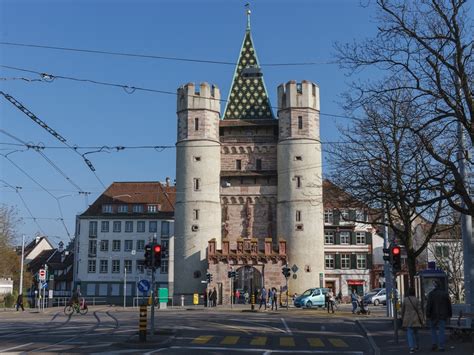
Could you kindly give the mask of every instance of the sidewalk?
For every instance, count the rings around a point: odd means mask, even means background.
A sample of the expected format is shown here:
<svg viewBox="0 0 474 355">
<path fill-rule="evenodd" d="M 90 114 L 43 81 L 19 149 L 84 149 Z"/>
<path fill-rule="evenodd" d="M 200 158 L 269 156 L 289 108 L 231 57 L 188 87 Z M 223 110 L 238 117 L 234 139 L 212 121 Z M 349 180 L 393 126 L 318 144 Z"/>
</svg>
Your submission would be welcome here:
<svg viewBox="0 0 474 355">
<path fill-rule="evenodd" d="M 387 318 L 382 319 L 363 319 L 357 321 L 361 327 L 375 350 L 375 355 L 384 354 L 403 355 L 408 354 L 408 346 L 406 337 L 406 333 L 403 329 L 398 331 L 398 344 L 395 343 L 394 338 L 393 321 Z M 446 337 L 447 340 L 445 353 L 449 354 L 470 355 L 474 354 L 473 342 L 463 342 L 459 340 L 453 340 L 449 338 L 450 331 L 446 330 Z M 431 337 L 429 328 L 424 328 L 419 331 L 420 349 L 416 354 L 434 354 L 435 352 L 431 351 Z"/>
</svg>

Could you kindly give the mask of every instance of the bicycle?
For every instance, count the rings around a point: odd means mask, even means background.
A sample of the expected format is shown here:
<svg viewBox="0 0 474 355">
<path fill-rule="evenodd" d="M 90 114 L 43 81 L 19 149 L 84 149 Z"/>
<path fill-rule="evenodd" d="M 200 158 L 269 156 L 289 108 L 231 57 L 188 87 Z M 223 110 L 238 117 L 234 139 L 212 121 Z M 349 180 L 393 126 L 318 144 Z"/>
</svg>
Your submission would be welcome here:
<svg viewBox="0 0 474 355">
<path fill-rule="evenodd" d="M 70 304 L 65 306 L 64 311 L 65 315 L 69 316 L 73 314 L 74 312 L 79 313 L 82 315 L 83 315 L 87 314 L 88 310 L 88 308 L 84 301 L 81 304 L 77 303 Z"/>
</svg>

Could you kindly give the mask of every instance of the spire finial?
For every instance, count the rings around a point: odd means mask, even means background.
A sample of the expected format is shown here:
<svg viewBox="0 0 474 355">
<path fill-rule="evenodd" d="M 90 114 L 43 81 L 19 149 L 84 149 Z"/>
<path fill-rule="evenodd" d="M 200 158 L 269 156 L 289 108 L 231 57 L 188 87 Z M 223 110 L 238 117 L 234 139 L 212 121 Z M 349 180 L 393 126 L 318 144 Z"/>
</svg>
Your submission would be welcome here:
<svg viewBox="0 0 474 355">
<path fill-rule="evenodd" d="M 250 3 L 246 3 L 245 5 L 246 11 L 247 21 L 247 25 L 246 30 L 249 31 L 250 31 L 250 18 L 251 12 L 250 7 Z"/>
</svg>

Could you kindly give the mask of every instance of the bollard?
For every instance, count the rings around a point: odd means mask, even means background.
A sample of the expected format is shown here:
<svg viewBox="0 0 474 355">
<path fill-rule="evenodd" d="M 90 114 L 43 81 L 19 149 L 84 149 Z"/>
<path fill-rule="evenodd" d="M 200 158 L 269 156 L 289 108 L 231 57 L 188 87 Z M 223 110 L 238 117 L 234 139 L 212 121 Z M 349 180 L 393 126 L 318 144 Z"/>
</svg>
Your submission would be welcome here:
<svg viewBox="0 0 474 355">
<path fill-rule="evenodd" d="M 253 311 L 255 308 L 255 296 L 252 292 L 251 299 L 251 310 Z"/>
<path fill-rule="evenodd" d="M 184 307 L 184 299 L 185 299 L 184 295 L 181 295 L 181 307 Z"/>
<path fill-rule="evenodd" d="M 139 338 L 140 342 L 146 342 L 147 324 L 147 306 L 145 305 L 141 305 L 140 307 L 139 320 Z"/>
</svg>

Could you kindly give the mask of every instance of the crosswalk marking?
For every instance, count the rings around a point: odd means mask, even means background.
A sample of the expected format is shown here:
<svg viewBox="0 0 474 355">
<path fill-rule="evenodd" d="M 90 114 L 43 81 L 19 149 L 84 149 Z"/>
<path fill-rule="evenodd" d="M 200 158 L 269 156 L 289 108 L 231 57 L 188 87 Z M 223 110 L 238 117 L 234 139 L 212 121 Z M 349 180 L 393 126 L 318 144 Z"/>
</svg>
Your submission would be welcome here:
<svg viewBox="0 0 474 355">
<path fill-rule="evenodd" d="M 280 346 L 290 347 L 294 347 L 295 345 L 295 343 L 293 337 L 280 337 Z"/>
<path fill-rule="evenodd" d="M 251 340 L 250 344 L 254 346 L 262 346 L 266 345 L 267 339 L 267 337 L 259 336 L 260 337 L 255 337 Z"/>
<path fill-rule="evenodd" d="M 192 341 L 192 343 L 197 344 L 205 344 L 210 341 L 213 337 L 214 336 L 206 335 L 204 336 L 199 336 Z"/>
<path fill-rule="evenodd" d="M 338 347 L 348 347 L 347 343 L 344 340 L 336 338 L 330 338 L 328 339 L 333 346 Z"/>
<path fill-rule="evenodd" d="M 324 347 L 324 344 L 321 339 L 317 338 L 307 338 L 307 340 L 311 347 Z"/>
<path fill-rule="evenodd" d="M 238 336 L 226 336 L 221 342 L 220 344 L 227 345 L 235 345 L 238 341 L 240 337 Z"/>
</svg>

